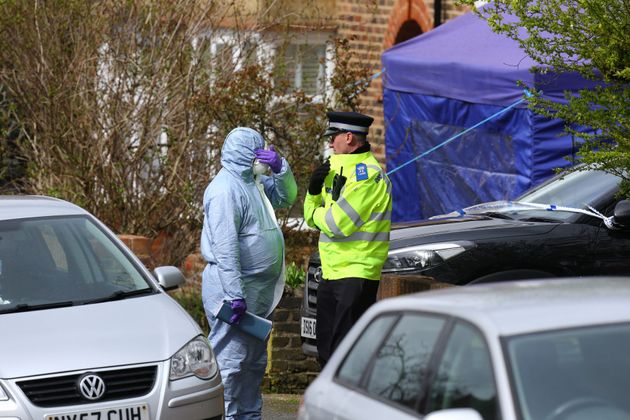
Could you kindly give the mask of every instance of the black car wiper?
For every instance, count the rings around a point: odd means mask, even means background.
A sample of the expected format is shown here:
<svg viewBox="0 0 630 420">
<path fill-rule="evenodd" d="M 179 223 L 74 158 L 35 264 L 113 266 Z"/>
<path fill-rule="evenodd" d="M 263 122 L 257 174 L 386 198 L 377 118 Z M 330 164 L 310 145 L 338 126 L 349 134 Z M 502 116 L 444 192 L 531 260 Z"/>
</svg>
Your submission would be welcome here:
<svg viewBox="0 0 630 420">
<path fill-rule="evenodd" d="M 88 304 L 106 302 L 120 300 L 130 297 L 135 296 L 155 293 L 154 289 L 150 288 L 146 288 L 142 289 L 129 291 L 120 290 L 116 291 L 109 295 L 104 297 L 93 299 L 81 302 L 83 304 Z"/>
<path fill-rule="evenodd" d="M 539 217 L 533 216 L 535 217 L 531 217 L 520 219 L 521 221 L 532 222 L 538 222 L 555 223 L 559 223 L 561 222 L 557 219 L 543 217 Z"/>
<path fill-rule="evenodd" d="M 66 307 L 74 306 L 76 302 L 72 301 L 62 301 L 60 302 L 56 302 L 41 304 L 29 305 L 31 304 L 19 304 L 11 308 L 4 310 L 0 310 L 0 313 L 8 313 L 25 312 L 48 309 Z"/>
<path fill-rule="evenodd" d="M 480 214 L 492 218 L 505 219 L 509 220 L 513 220 L 513 218 L 504 213 L 498 212 L 484 212 Z"/>
</svg>

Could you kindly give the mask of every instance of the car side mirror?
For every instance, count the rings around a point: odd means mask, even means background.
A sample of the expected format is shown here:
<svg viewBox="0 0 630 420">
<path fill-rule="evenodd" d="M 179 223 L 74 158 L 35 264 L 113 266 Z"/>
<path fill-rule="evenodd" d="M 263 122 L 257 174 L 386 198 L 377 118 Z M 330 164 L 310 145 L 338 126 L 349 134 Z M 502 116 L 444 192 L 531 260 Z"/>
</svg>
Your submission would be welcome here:
<svg viewBox="0 0 630 420">
<path fill-rule="evenodd" d="M 469 408 L 458 408 L 454 409 L 446 409 L 433 412 L 424 417 L 424 420 L 483 420 L 481 416 L 478 412 L 473 409 Z"/>
<path fill-rule="evenodd" d="M 615 205 L 614 209 L 613 220 L 615 225 L 626 229 L 630 229 L 630 200 L 621 200 Z"/>
<path fill-rule="evenodd" d="M 175 289 L 185 282 L 186 280 L 182 273 L 177 267 L 171 266 L 163 266 L 155 268 L 154 273 L 155 276 L 159 285 L 166 291 Z"/>
</svg>

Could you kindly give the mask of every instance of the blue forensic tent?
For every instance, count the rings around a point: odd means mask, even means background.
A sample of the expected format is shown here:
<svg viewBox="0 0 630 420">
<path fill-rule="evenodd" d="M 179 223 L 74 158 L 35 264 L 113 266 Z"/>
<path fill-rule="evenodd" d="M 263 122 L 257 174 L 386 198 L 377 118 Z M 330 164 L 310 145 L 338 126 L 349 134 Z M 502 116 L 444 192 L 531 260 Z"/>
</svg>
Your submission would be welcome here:
<svg viewBox="0 0 630 420">
<path fill-rule="evenodd" d="M 492 32 L 486 22 L 472 13 L 468 13 L 424 34 L 390 48 L 382 55 L 387 165 L 389 171 L 509 106 L 525 96 L 517 81 L 543 91 L 544 97 L 564 102 L 564 90 L 575 91 L 585 88 L 589 83 L 575 74 L 531 73 L 530 68 L 535 64 L 513 40 Z M 525 190 L 540 183 L 553 174 L 553 169 L 570 165 L 566 157 L 574 154 L 578 147 L 570 136 L 563 135 L 563 122 L 546 118 L 529 110 L 524 102 L 517 106 L 409 165 L 391 174 L 394 202 L 393 221 L 415 220 L 449 212 L 480 202 L 514 199 Z"/>
</svg>

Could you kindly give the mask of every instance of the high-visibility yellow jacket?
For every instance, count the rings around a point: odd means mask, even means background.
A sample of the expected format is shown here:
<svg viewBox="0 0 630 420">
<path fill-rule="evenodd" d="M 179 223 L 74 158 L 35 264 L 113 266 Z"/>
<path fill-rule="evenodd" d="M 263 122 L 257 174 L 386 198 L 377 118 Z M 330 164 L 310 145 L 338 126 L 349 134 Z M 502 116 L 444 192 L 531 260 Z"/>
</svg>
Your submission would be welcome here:
<svg viewBox="0 0 630 420">
<path fill-rule="evenodd" d="M 333 155 L 330 160 L 331 169 L 325 180 L 321 194 L 313 195 L 307 193 L 304 205 L 304 216 L 308 225 L 320 230 L 319 249 L 322 265 L 322 277 L 329 280 L 353 277 L 379 280 L 382 268 L 387 257 L 391 224 L 392 199 L 391 184 L 387 176 L 370 151 L 362 153 Z M 332 192 L 334 175 L 341 173 L 347 178 L 346 182 L 337 201 L 333 201 Z"/>
</svg>

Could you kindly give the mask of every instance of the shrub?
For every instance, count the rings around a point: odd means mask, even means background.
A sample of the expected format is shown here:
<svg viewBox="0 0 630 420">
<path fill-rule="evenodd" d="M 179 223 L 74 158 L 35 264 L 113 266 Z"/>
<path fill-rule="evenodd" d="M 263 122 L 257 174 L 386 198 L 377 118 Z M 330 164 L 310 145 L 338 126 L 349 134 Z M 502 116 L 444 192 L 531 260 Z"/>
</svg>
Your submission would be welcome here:
<svg viewBox="0 0 630 420">
<path fill-rule="evenodd" d="M 304 269 L 300 266 L 296 265 L 295 262 L 291 262 L 290 264 L 286 266 L 286 286 L 291 292 L 303 286 L 305 279 L 306 273 Z"/>
<path fill-rule="evenodd" d="M 208 58 L 210 43 L 229 24 L 234 33 L 233 42 L 225 47 L 230 51 L 252 51 L 260 33 L 281 44 L 290 42 L 298 25 L 282 27 L 284 9 L 269 23 L 268 6 L 243 17 L 242 2 L 208 2 L 204 0 L 167 0 L 112 2 L 89 2 L 70 0 L 50 2 L 28 0 L 0 2 L 0 73 L 0 82 L 11 105 L 11 120 L 20 128 L 16 154 L 26 162 L 22 192 L 56 196 L 83 206 L 117 232 L 155 237 L 159 234 L 169 237 L 169 245 L 154 264 L 178 265 L 197 246 L 203 219 L 201 206 L 204 189 L 220 168 L 219 153 L 226 134 L 237 125 L 258 129 L 290 163 L 300 188 L 296 208 L 277 212 L 283 225 L 291 212 L 298 215 L 309 176 L 318 163 L 325 112 L 336 92 L 318 101 L 301 90 L 274 81 L 269 72 L 270 63 L 245 59 L 238 69 L 232 61 Z M 348 51 L 348 43 L 336 41 L 336 76 L 331 81 L 332 91 L 347 93 L 336 98 L 336 109 L 354 109 L 367 84 L 354 85 L 357 80 L 367 80 L 368 68 Z M 0 143 L 11 134 L 0 130 Z"/>
</svg>

